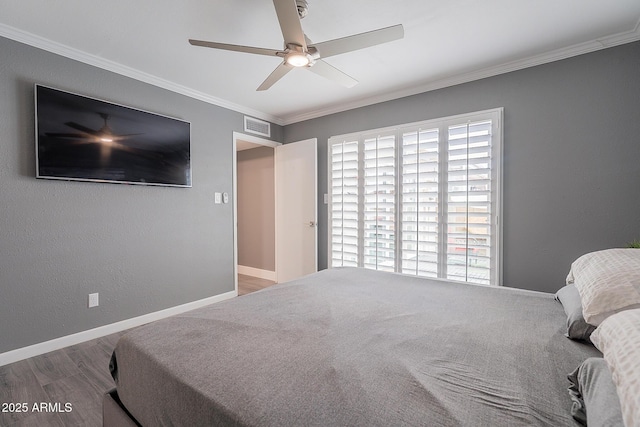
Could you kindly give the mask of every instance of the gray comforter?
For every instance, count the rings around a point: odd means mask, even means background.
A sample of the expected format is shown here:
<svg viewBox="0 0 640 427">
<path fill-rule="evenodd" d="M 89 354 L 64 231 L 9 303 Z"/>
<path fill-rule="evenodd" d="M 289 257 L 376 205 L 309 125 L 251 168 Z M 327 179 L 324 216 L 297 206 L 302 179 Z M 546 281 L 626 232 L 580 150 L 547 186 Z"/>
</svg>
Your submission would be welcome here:
<svg viewBox="0 0 640 427">
<path fill-rule="evenodd" d="M 550 294 L 443 282 L 359 269 L 334 269 L 137 328 L 123 337 L 114 351 L 114 376 L 121 401 L 142 426 L 177 426 L 222 425 L 251 426 L 487 426 L 576 425 L 571 416 L 567 377 L 585 358 L 601 354 L 591 345 L 571 341 L 564 336 L 566 320 L 562 307 Z"/>
</svg>

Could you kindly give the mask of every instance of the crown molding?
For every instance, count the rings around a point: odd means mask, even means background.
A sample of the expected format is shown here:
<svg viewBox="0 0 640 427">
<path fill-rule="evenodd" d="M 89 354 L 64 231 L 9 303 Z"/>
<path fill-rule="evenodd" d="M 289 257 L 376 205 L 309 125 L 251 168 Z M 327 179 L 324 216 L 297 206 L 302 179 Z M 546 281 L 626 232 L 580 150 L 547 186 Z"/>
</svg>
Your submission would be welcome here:
<svg viewBox="0 0 640 427">
<path fill-rule="evenodd" d="M 284 124 L 282 118 L 278 117 L 221 99 L 193 89 L 115 62 L 70 47 L 22 30 L 0 23 L 0 36 L 25 44 L 96 67 L 171 91 L 218 106 L 280 125 Z"/>
<path fill-rule="evenodd" d="M 338 105 L 334 105 L 299 114 L 275 116 L 210 95 L 115 62 L 99 57 L 15 28 L 4 24 L 0 24 L 0 35 L 7 38 L 103 69 L 181 94 L 195 99 L 280 125 L 284 126 L 324 116 L 448 87 L 523 69 L 553 62 L 640 40 L 640 19 L 634 29 L 538 55 L 470 72 L 464 73 L 414 86 L 351 102 L 342 102 Z"/>
<path fill-rule="evenodd" d="M 553 62 L 640 40 L 640 19 L 635 25 L 634 29 L 609 36 L 540 54 L 519 60 L 513 61 L 471 72 L 456 75 L 417 86 L 347 103 L 315 110 L 305 113 L 293 115 L 286 115 L 282 118 L 284 126 L 303 121 L 401 98 L 486 78 Z"/>
</svg>

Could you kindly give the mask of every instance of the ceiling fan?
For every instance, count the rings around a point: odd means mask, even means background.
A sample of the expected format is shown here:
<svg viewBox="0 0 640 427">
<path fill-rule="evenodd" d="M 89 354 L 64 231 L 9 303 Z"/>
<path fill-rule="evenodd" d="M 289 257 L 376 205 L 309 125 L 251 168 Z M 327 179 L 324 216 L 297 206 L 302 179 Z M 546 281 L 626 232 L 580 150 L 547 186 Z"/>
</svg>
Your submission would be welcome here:
<svg viewBox="0 0 640 427">
<path fill-rule="evenodd" d="M 284 58 L 282 62 L 256 90 L 261 91 L 267 90 L 294 68 L 304 68 L 347 87 L 352 87 L 359 82 L 321 59 L 365 48 L 403 38 L 404 30 L 401 24 L 319 43 L 314 43 L 303 33 L 300 19 L 307 15 L 308 7 L 306 0 L 273 0 L 284 41 L 284 50 L 278 50 L 189 39 L 190 45 Z"/>
<path fill-rule="evenodd" d="M 103 113 L 96 113 L 103 119 L 104 123 L 100 129 L 95 130 L 74 122 L 66 122 L 65 125 L 78 131 L 78 133 L 46 133 L 47 136 L 58 138 L 68 138 L 79 139 L 78 143 L 98 143 L 121 147 L 120 141 L 139 134 L 127 134 L 117 135 L 113 133 L 108 123 L 110 117 L 109 114 Z"/>
</svg>

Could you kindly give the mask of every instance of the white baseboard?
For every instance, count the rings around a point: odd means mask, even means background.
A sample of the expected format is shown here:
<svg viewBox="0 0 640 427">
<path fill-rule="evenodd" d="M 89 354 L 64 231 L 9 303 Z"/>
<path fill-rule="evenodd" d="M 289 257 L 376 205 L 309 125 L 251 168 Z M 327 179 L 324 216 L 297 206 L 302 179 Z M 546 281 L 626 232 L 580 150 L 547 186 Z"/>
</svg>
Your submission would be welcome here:
<svg viewBox="0 0 640 427">
<path fill-rule="evenodd" d="M 238 274 L 241 274 L 268 280 L 275 281 L 277 280 L 276 272 L 274 271 L 265 270 L 251 267 L 238 265 L 237 268 Z"/>
<path fill-rule="evenodd" d="M 199 300 L 151 313 L 102 326 L 70 335 L 21 348 L 0 354 L 0 366 L 6 365 L 18 361 L 77 344 L 148 323 L 218 302 L 238 296 L 236 290 Z"/>
</svg>

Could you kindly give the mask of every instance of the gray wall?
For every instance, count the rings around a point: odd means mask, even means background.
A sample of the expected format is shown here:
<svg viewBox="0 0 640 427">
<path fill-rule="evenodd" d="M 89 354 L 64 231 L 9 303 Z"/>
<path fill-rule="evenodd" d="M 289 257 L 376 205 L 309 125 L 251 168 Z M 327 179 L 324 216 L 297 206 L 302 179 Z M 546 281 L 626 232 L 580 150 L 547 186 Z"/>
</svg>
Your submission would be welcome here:
<svg viewBox="0 0 640 427">
<path fill-rule="evenodd" d="M 563 285 L 571 262 L 585 252 L 624 245 L 640 236 L 640 81 L 640 43 L 636 42 L 548 64 L 319 118 L 286 126 L 284 132 L 284 143 L 318 137 L 319 157 L 319 267 L 327 267 L 327 211 L 321 196 L 327 192 L 327 140 L 330 136 L 504 106 L 503 217 L 503 282 L 507 286 L 553 292 Z"/>
<path fill-rule="evenodd" d="M 225 191 L 232 195 L 232 132 L 243 130 L 243 115 L 5 39 L 0 37 L 0 353 L 233 290 L 233 232 L 232 203 L 216 205 L 212 193 Z M 192 125 L 192 188 L 174 188 L 44 180 L 35 180 L 34 118 L 33 83 L 38 83 L 190 121 Z M 87 294 L 100 293 L 100 307 L 87 309 Z M 282 139 L 282 127 L 272 126 L 274 140 Z"/>
<path fill-rule="evenodd" d="M 232 191 L 232 131 L 241 131 L 243 115 L 2 38 L 0 42 L 0 353 L 233 290 L 232 204 L 214 205 L 213 192 Z M 533 68 L 286 126 L 272 126 L 273 140 L 290 142 L 317 136 L 319 149 L 320 268 L 327 267 L 326 207 L 321 201 L 326 190 L 327 138 L 333 135 L 497 107 L 505 107 L 504 152 L 504 282 L 507 286 L 554 291 L 562 285 L 570 263 L 584 252 L 623 244 L 640 236 L 640 200 L 638 186 L 640 179 L 640 43 L 634 43 Z M 193 189 L 40 180 L 34 179 L 33 83 L 38 83 L 188 120 L 192 123 Z M 87 309 L 87 293 L 100 292 L 100 307 Z"/>
<path fill-rule="evenodd" d="M 237 152 L 237 194 L 238 248 L 238 265 L 270 271 L 275 271 L 275 188 L 274 149 L 270 147 L 260 147 Z"/>
</svg>

